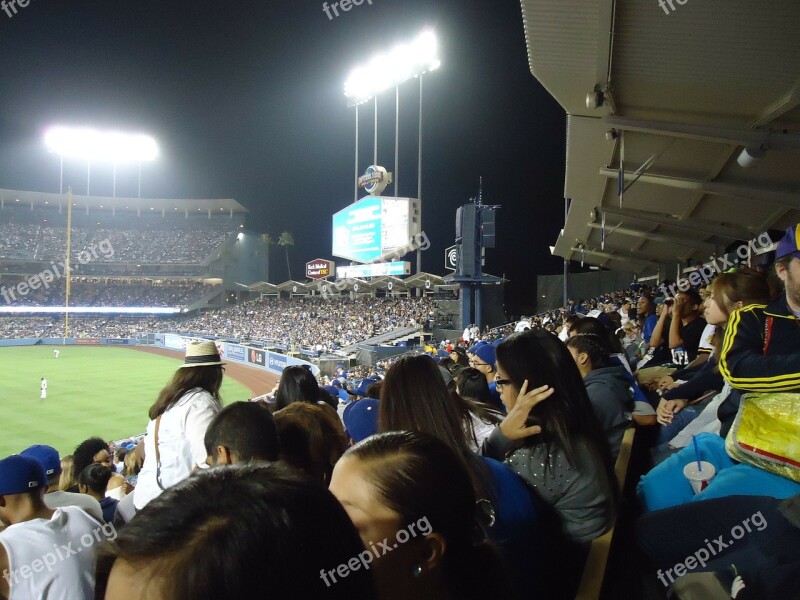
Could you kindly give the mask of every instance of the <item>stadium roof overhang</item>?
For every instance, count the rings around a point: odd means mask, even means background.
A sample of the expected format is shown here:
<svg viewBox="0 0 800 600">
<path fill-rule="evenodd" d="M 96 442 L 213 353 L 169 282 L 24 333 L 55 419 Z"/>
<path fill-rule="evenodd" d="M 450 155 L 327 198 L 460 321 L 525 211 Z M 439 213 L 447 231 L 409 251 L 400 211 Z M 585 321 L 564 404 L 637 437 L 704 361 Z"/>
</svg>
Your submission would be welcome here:
<svg viewBox="0 0 800 600">
<path fill-rule="evenodd" d="M 292 280 L 288 280 L 280 284 L 272 286 L 273 287 L 280 291 L 288 291 L 294 293 L 307 292 L 317 286 L 314 284 L 308 284 Z"/>
<path fill-rule="evenodd" d="M 762 4 L 745 0 L 706 0 L 686 3 L 618 2 L 611 0 L 520 0 L 531 72 L 568 113 L 565 197 L 572 199 L 567 221 L 552 250 L 555 255 L 609 268 L 650 275 L 690 260 L 706 260 L 769 229 L 783 229 L 800 221 L 800 40 L 800 2 Z M 748 169 L 736 162 L 746 147 L 764 155 Z M 602 93 L 605 102 L 599 108 L 587 108 L 587 94 Z"/>
<path fill-rule="evenodd" d="M 397 277 L 387 276 L 374 279 L 370 282 L 374 289 L 385 290 L 389 290 L 389 283 L 392 283 L 392 291 L 407 291 L 409 288 L 405 280 Z"/>
<path fill-rule="evenodd" d="M 411 287 L 424 286 L 426 281 L 431 281 L 430 286 L 440 285 L 444 283 L 444 278 L 441 276 L 425 272 L 421 272 L 406 278 L 403 281 L 407 287 Z"/>
<path fill-rule="evenodd" d="M 87 205 L 90 209 L 128 211 L 156 211 L 168 213 L 184 213 L 194 214 L 198 213 L 227 214 L 242 214 L 250 212 L 235 199 L 160 199 L 90 196 L 73 195 L 74 208 L 86 210 Z M 67 194 L 62 194 L 0 189 L 0 200 L 6 205 L 21 204 L 38 208 L 56 208 L 61 205 L 66 206 Z"/>
<path fill-rule="evenodd" d="M 273 294 L 278 293 L 280 290 L 278 286 L 263 281 L 252 284 L 248 287 L 250 291 L 258 293 Z"/>
</svg>

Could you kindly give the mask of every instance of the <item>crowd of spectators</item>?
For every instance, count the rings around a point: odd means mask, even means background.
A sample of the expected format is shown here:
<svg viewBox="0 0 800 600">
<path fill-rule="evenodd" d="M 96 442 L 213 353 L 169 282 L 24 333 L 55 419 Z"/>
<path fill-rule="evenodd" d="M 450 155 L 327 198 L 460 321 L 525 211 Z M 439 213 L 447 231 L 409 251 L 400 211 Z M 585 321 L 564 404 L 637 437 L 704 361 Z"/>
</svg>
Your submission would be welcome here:
<svg viewBox="0 0 800 600">
<path fill-rule="evenodd" d="M 72 225 L 71 236 L 72 259 L 75 263 L 82 257 L 81 253 L 88 252 L 92 262 L 101 263 L 163 264 L 182 263 L 199 263 L 211 255 L 237 228 L 227 218 L 192 219 L 190 228 L 183 220 L 171 218 L 161 222 L 149 220 L 141 223 L 135 218 L 126 218 L 124 225 L 99 224 L 95 226 L 85 225 Z M 68 232 L 64 226 L 52 226 L 43 219 L 37 223 L 0 222 L 0 259 L 31 260 L 50 262 L 64 260 Z M 98 253 L 98 247 L 107 249 Z"/>
<path fill-rule="evenodd" d="M 800 575 L 800 491 L 795 438 L 800 390 L 800 225 L 778 243 L 773 271 L 781 287 L 770 286 L 764 274 L 746 267 L 719 275 L 708 285 L 654 298 L 650 289 L 628 290 L 514 324 L 515 332 L 468 329 L 463 337 L 373 366 L 349 370 L 342 364 L 332 377 L 317 379 L 303 365 L 285 368 L 271 398 L 222 406 L 218 392 L 226 371 L 213 341 L 188 345 L 184 362 L 149 409 L 145 440 L 126 448 L 133 471 L 109 475 L 116 449 L 93 437 L 76 446 L 69 486 L 90 500 L 57 492 L 57 453 L 37 445 L 0 462 L 0 518 L 9 525 L 0 532 L 0 567 L 10 571 L 0 586 L 2 596 L 19 591 L 32 597 L 67 586 L 75 597 L 239 597 L 252 594 L 320 598 L 459 598 L 516 597 L 573 598 L 593 541 L 611 529 L 621 505 L 613 469 L 621 432 L 632 426 L 652 450 L 652 466 L 637 485 L 636 550 L 626 557 L 625 580 L 636 598 L 701 598 L 779 600 L 796 597 Z M 346 309 L 366 311 L 366 325 L 415 322 L 423 301 L 394 313 L 376 299 L 337 304 L 313 301 L 275 305 L 279 319 L 316 320 L 322 313 L 347 319 Z M 55 561 L 56 567 L 24 576 L 20 565 L 59 544 L 78 543 L 109 519 L 115 529 L 80 559 Z M 752 452 L 734 436 L 750 406 L 766 447 Z M 266 300 L 239 307 L 251 320 L 270 303 Z M 770 411 L 764 400 L 780 400 L 784 410 Z M 696 426 L 686 440 L 679 435 Z"/>
<path fill-rule="evenodd" d="M 197 281 L 157 283 L 142 280 L 134 282 L 98 278 L 72 280 L 70 287 L 70 305 L 88 307 L 185 307 L 213 290 L 214 286 Z M 66 290 L 65 280 L 61 279 L 51 282 L 45 287 L 40 284 L 36 289 L 26 288 L 26 293 L 22 295 L 15 291 L 20 283 L 26 282 L 29 278 L 18 276 L 5 276 L 0 281 L 6 293 L 3 298 L 8 306 L 22 306 L 61 307 L 65 306 Z"/>
<path fill-rule="evenodd" d="M 269 341 L 287 348 L 311 348 L 320 353 L 328 352 L 347 347 L 392 330 L 407 327 L 424 327 L 429 323 L 433 310 L 433 300 L 429 298 L 308 298 L 276 299 L 267 297 L 216 310 L 209 310 L 198 315 L 166 318 L 152 317 L 87 318 L 75 317 L 71 319 L 71 337 L 113 337 L 134 338 L 141 334 L 157 332 L 184 332 L 228 338 Z M 44 329 L 63 331 L 63 317 L 43 318 L 0 317 L 0 338 L 15 337 L 38 337 Z M 184 298 L 197 298 L 202 290 L 194 288 L 176 291 L 171 287 L 164 289 L 169 298 L 182 291 Z M 152 300 L 158 299 L 156 288 L 133 287 L 129 291 L 139 299 L 150 289 L 154 292 L 146 297 Z"/>
</svg>

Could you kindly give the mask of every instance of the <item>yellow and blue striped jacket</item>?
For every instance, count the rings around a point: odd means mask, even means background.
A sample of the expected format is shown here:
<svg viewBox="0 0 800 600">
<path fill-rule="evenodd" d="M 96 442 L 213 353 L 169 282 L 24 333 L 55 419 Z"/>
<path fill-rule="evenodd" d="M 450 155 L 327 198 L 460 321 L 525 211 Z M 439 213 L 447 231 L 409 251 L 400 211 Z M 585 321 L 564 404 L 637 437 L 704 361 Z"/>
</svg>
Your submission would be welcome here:
<svg viewBox="0 0 800 600">
<path fill-rule="evenodd" d="M 785 295 L 768 305 L 751 305 L 732 312 L 727 327 L 719 360 L 720 372 L 733 388 L 748 391 L 761 392 L 800 391 L 800 320 L 790 312 Z M 771 332 L 767 333 L 767 323 L 770 316 L 772 320 Z"/>
</svg>

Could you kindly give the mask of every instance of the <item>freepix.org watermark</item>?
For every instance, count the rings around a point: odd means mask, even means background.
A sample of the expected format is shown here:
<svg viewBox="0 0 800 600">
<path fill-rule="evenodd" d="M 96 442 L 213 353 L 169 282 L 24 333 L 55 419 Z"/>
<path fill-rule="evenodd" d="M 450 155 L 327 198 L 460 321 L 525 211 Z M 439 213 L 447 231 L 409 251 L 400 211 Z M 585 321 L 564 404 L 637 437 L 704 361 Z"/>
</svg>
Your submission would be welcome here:
<svg viewBox="0 0 800 600">
<path fill-rule="evenodd" d="M 50 284 L 66 276 L 66 261 L 52 262 L 50 266 L 39 273 L 28 277 L 24 280 L 9 288 L 5 286 L 0 287 L 0 294 L 8 305 L 20 298 L 26 296 L 32 291 L 42 288 L 49 289 Z M 110 260 L 114 255 L 114 248 L 108 238 L 96 244 L 92 244 L 78 254 L 77 261 L 81 266 L 100 258 Z"/>
<path fill-rule="evenodd" d="M 762 531 L 769 525 L 759 510 L 751 516 L 744 519 L 740 525 L 738 524 L 731 528 L 729 541 L 724 540 L 724 533 L 711 541 L 704 539 L 705 546 L 699 549 L 666 571 L 658 570 L 657 577 L 666 588 L 677 579 L 699 566 L 704 568 L 709 560 L 735 543 L 753 530 Z"/>
<path fill-rule="evenodd" d="M 348 12 L 355 6 L 361 6 L 366 1 L 370 6 L 373 4 L 373 0 L 338 0 L 329 4 L 327 1 L 322 3 L 322 8 L 327 17 L 331 20 L 339 16 L 339 11 Z"/>
<path fill-rule="evenodd" d="M 404 529 L 400 529 L 395 536 L 395 542 L 391 544 L 387 537 L 376 545 L 369 542 L 370 548 L 365 550 L 358 555 L 330 570 L 320 569 L 320 577 L 328 587 L 337 582 L 337 576 L 341 579 L 345 578 L 352 572 L 358 571 L 363 566 L 364 570 L 369 570 L 371 562 L 387 554 L 418 535 L 427 536 L 434 530 L 426 517 L 422 517 L 415 522 L 411 523 Z"/>
<path fill-rule="evenodd" d="M 46 570 L 50 573 L 55 566 L 99 542 L 116 540 L 117 532 L 112 523 L 107 523 L 96 528 L 90 533 L 85 533 L 79 538 L 80 545 L 75 548 L 72 541 L 64 545 L 53 544 L 53 550 L 42 554 L 40 558 L 35 559 L 28 564 L 22 565 L 11 571 L 4 569 L 3 576 L 13 593 L 13 586 L 17 585 L 22 581 Z"/>
<path fill-rule="evenodd" d="M 413 236 L 406 245 L 398 248 L 388 256 L 385 256 L 381 262 L 390 262 L 398 260 L 407 254 L 419 250 L 424 251 L 430 249 L 431 243 L 426 233 L 424 231 Z M 316 286 L 319 293 L 326 298 L 337 294 L 344 290 L 349 286 L 358 282 L 357 278 L 343 278 L 333 282 L 328 282 L 324 280 L 317 280 Z M 368 265 L 379 261 L 370 261 Z"/>
<path fill-rule="evenodd" d="M 710 258 L 711 262 L 703 265 L 696 271 L 692 273 L 686 278 L 680 278 L 677 283 L 667 286 L 663 284 L 658 288 L 664 297 L 674 296 L 678 293 L 687 291 L 702 284 L 708 285 L 715 276 L 745 261 L 760 248 L 765 248 L 772 244 L 772 240 L 767 233 L 762 233 L 757 237 L 738 247 L 735 252 L 737 258 L 731 260 L 727 255 L 719 258 L 712 256 Z"/>
<path fill-rule="evenodd" d="M 688 0 L 658 0 L 658 5 L 664 10 L 665 14 L 669 15 L 677 10 L 675 5 L 683 6 L 687 4 Z"/>
<path fill-rule="evenodd" d="M 13 18 L 18 12 L 18 8 L 25 8 L 30 4 L 31 0 L 0 0 L 0 7 L 6 14 L 9 18 Z"/>
</svg>

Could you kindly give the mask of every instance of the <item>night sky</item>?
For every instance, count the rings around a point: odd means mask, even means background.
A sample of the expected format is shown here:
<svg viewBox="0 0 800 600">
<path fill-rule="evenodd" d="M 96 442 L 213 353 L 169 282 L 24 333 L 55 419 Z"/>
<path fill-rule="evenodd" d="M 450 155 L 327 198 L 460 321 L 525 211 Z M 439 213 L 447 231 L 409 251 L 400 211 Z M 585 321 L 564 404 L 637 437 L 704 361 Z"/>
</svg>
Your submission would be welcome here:
<svg viewBox="0 0 800 600">
<path fill-rule="evenodd" d="M 477 195 L 479 176 L 484 178 L 484 202 L 503 205 L 498 217 L 498 249 L 487 251 L 487 272 L 510 278 L 505 300 L 509 311 L 519 313 L 533 305 L 532 276 L 559 272 L 562 263 L 548 254 L 562 224 L 565 141 L 565 114 L 529 72 L 519 0 L 367 0 L 330 21 L 318 0 L 163 1 L 141 0 L 33 0 L 11 18 L 0 10 L 0 188 L 58 192 L 59 160 L 44 149 L 41 136 L 48 125 L 58 123 L 147 132 L 158 139 L 163 156 L 143 169 L 142 197 L 166 198 L 234 198 L 249 209 L 248 229 L 277 235 L 288 229 L 297 242 L 290 252 L 295 277 L 307 260 L 330 257 L 331 214 L 353 201 L 355 111 L 347 107 L 342 85 L 353 67 L 430 27 L 437 31 L 443 67 L 426 77 L 424 89 L 423 228 L 434 244 L 423 256 L 423 269 L 443 275 L 443 250 L 453 243 L 456 207 Z M 401 87 L 399 196 L 416 196 L 418 84 L 414 80 Z M 379 97 L 379 164 L 394 171 L 394 92 Z M 373 109 L 370 103 L 361 109 L 360 172 L 372 162 Z M 92 195 L 112 195 L 112 169 L 98 165 L 92 169 Z M 78 195 L 86 192 L 86 164 L 65 163 L 65 181 Z M 136 196 L 136 167 L 118 168 L 117 195 Z M 271 266 L 271 280 L 278 283 L 287 277 L 282 249 L 275 249 Z"/>
</svg>

